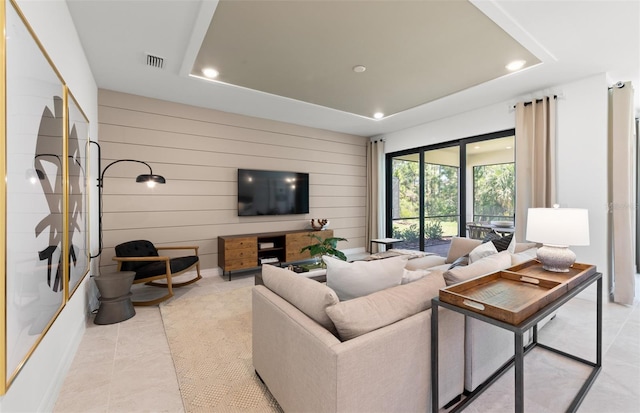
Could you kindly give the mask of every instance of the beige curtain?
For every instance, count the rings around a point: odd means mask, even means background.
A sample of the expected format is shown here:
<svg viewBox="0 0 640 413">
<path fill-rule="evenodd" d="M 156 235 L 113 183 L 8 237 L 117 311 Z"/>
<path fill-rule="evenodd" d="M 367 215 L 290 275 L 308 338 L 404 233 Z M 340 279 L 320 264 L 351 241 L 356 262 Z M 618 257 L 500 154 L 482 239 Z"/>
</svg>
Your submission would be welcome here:
<svg viewBox="0 0 640 413">
<path fill-rule="evenodd" d="M 365 249 L 369 248 L 371 239 L 384 237 L 384 158 L 385 154 L 384 149 L 384 141 L 381 139 L 373 139 L 368 143 L 367 152 L 367 185 L 366 208 L 366 216 L 367 224 L 365 230 Z M 377 243 L 372 247 L 377 250 Z M 369 252 L 374 253 L 374 251 Z"/>
<path fill-rule="evenodd" d="M 539 207 L 552 207 L 556 200 L 556 102 L 555 97 L 545 97 L 545 98 L 528 102 L 521 102 L 516 105 L 516 130 L 515 134 L 516 146 L 516 201 L 515 212 L 516 240 L 520 242 L 525 241 L 527 213 L 528 208 Z"/>
<path fill-rule="evenodd" d="M 610 89 L 609 94 L 609 146 L 610 156 L 609 179 L 609 202 L 611 248 L 611 266 L 610 271 L 613 290 L 613 298 L 616 303 L 632 305 L 635 297 L 635 259 L 634 255 L 635 247 L 634 230 L 635 226 L 634 217 L 634 176 L 636 172 L 634 160 L 635 148 L 633 110 L 633 87 L 630 81 L 624 84 L 620 83 Z"/>
</svg>

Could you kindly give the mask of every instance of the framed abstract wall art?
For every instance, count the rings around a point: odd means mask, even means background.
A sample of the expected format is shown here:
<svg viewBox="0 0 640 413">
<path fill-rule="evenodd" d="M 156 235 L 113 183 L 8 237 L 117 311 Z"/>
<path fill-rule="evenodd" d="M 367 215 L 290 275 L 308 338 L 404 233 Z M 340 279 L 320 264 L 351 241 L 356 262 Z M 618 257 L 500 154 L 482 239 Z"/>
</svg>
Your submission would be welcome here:
<svg viewBox="0 0 640 413">
<path fill-rule="evenodd" d="M 70 297 L 74 292 L 89 270 L 90 253 L 89 248 L 89 214 L 88 167 L 87 163 L 89 150 L 89 121 L 70 91 L 66 87 L 68 108 L 67 136 L 68 190 L 67 206 L 68 224 L 68 250 L 69 280 L 66 296 Z"/>
<path fill-rule="evenodd" d="M 1 156 L 0 161 L 4 177 L 0 181 L 0 193 L 3 224 L 0 228 L 1 259 L 4 264 L 0 270 L 3 305 L 0 319 L 2 338 L 2 374 L 0 389 L 3 395 L 53 323 L 65 304 L 65 286 L 68 270 L 65 260 L 65 238 L 68 218 L 65 212 L 66 181 L 65 110 L 65 86 L 62 78 L 13 0 L 2 0 L 1 15 L 5 30 L 1 53 L 4 82 L 1 87 L 3 114 L 0 145 Z"/>
</svg>

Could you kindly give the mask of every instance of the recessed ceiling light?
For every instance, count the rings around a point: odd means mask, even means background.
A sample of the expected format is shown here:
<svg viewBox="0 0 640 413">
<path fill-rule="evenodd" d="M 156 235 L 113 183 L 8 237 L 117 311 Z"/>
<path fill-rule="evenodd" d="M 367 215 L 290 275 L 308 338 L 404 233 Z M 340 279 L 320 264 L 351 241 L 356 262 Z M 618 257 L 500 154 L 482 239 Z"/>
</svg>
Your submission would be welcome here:
<svg viewBox="0 0 640 413">
<path fill-rule="evenodd" d="M 365 71 L 366 71 L 366 67 L 362 65 L 357 65 L 353 67 L 352 70 L 357 73 L 361 73 Z"/>
<path fill-rule="evenodd" d="M 480 149 L 480 146 L 474 146 L 474 149 Z"/>
<path fill-rule="evenodd" d="M 512 149 L 512 146 L 506 146 L 506 149 Z"/>
<path fill-rule="evenodd" d="M 521 69 L 526 63 L 526 61 L 524 60 L 515 60 L 506 65 L 505 68 L 510 71 L 515 71 Z"/>
<path fill-rule="evenodd" d="M 216 78 L 219 74 L 220 73 L 216 70 L 212 68 L 206 68 L 202 70 L 202 72 L 206 77 L 211 78 Z"/>
<path fill-rule="evenodd" d="M 380 119 L 384 117 L 384 113 L 380 112 L 375 112 L 377 113 L 374 113 L 373 117 L 376 119 Z"/>
</svg>

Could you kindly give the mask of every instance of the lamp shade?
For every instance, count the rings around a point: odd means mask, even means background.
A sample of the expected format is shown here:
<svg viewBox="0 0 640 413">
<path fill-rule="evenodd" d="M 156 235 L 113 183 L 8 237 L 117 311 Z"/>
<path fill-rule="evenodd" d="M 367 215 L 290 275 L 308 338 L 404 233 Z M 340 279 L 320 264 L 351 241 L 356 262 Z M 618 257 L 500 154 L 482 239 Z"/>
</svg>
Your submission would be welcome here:
<svg viewBox="0 0 640 413">
<path fill-rule="evenodd" d="M 587 209 L 563 208 L 528 208 L 526 238 L 528 241 L 557 246 L 578 246 L 589 245 L 590 241 L 589 236 L 589 222 Z"/>
<path fill-rule="evenodd" d="M 137 175 L 136 182 L 139 183 L 149 183 L 149 182 L 161 184 L 165 184 L 166 182 L 165 178 L 163 176 L 152 174 L 142 174 L 138 176 Z"/>
</svg>

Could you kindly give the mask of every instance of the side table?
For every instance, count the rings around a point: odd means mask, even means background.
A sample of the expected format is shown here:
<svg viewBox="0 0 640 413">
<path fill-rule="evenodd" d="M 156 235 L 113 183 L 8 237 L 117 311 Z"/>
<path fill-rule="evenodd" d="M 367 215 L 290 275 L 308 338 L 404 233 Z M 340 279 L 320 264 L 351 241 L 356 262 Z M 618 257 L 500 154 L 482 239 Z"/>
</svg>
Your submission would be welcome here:
<svg viewBox="0 0 640 413">
<path fill-rule="evenodd" d="M 438 395 L 438 307 L 440 306 L 513 332 L 515 340 L 515 356 L 453 408 L 449 413 L 454 413 L 464 409 L 513 365 L 515 366 L 515 413 L 524 413 L 524 356 L 536 346 L 592 367 L 592 371 L 567 410 L 567 412 L 576 412 L 600 371 L 602 366 L 602 274 L 597 272 L 592 275 L 517 325 L 512 325 L 473 311 L 442 301 L 438 297 L 432 298 L 431 338 L 432 400 L 432 410 L 437 413 L 439 404 Z M 557 310 L 563 305 L 597 280 L 596 327 L 596 359 L 595 363 L 551 347 L 538 342 L 537 325 L 540 321 Z M 533 341 L 525 347 L 523 336 L 529 329 L 533 330 Z"/>
<path fill-rule="evenodd" d="M 385 249 L 386 248 L 392 247 L 394 243 L 397 243 L 405 241 L 401 239 L 389 238 L 384 238 L 380 239 L 371 239 L 370 242 L 370 252 L 372 252 L 373 243 L 385 245 Z"/>
<path fill-rule="evenodd" d="M 94 321 L 95 324 L 104 325 L 117 323 L 132 318 L 135 314 L 135 310 L 132 303 L 130 289 L 136 273 L 132 271 L 121 271 L 110 273 L 102 274 L 93 278 L 98 288 L 100 295 L 99 299 L 100 305 Z"/>
</svg>

